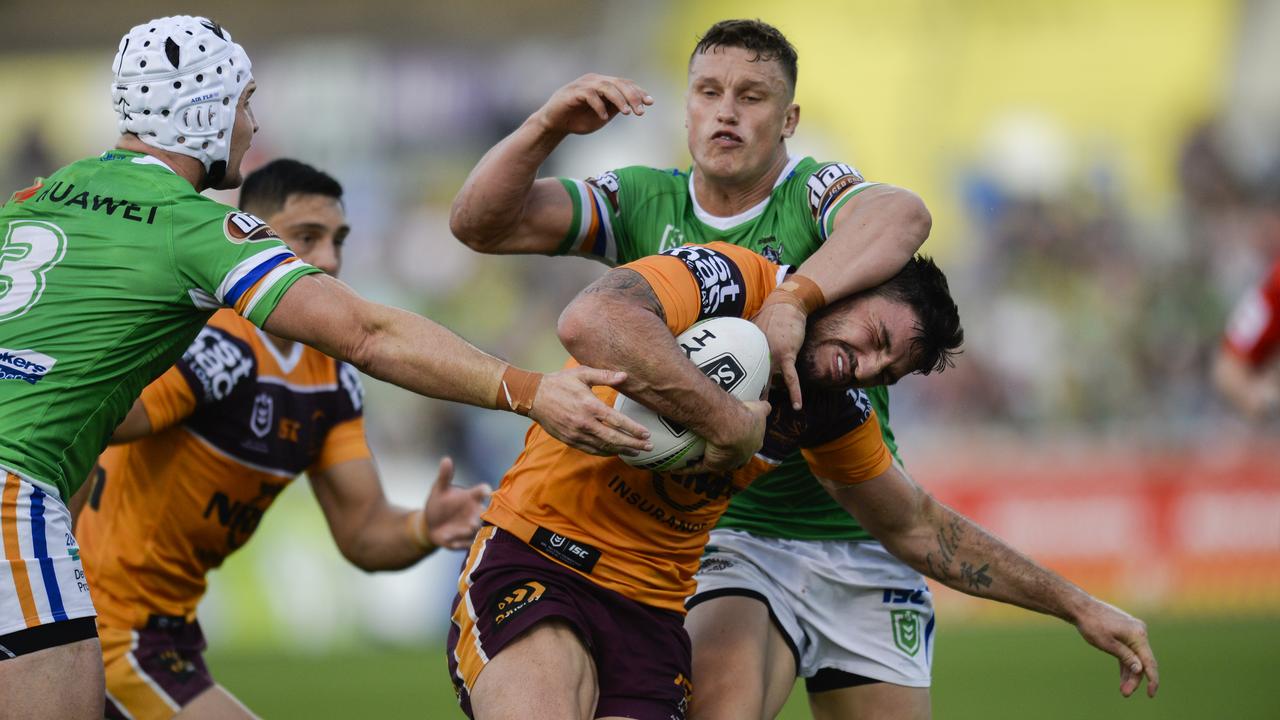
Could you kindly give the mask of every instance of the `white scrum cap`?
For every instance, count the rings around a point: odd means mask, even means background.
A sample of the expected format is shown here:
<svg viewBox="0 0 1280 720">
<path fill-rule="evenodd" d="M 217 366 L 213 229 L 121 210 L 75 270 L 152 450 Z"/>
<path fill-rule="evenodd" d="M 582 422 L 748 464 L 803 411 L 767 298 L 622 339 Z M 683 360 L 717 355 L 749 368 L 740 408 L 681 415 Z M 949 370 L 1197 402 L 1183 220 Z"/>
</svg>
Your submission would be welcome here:
<svg viewBox="0 0 1280 720">
<path fill-rule="evenodd" d="M 113 66 L 112 100 L 119 117 L 119 131 L 133 133 L 153 147 L 194 157 L 204 165 L 211 184 L 217 184 L 226 173 L 237 102 L 252 77 L 250 61 L 241 46 L 233 42 L 229 32 L 204 17 L 174 16 L 156 19 L 132 28 L 122 39 Z"/>
</svg>

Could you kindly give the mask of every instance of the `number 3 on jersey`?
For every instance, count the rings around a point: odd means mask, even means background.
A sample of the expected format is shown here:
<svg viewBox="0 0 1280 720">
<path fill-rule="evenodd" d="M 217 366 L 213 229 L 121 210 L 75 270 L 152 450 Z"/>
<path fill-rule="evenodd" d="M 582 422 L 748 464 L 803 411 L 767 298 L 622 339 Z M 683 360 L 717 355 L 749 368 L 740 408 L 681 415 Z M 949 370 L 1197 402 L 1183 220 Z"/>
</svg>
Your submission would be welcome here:
<svg viewBox="0 0 1280 720">
<path fill-rule="evenodd" d="M 45 276 L 50 269 L 63 259 L 66 247 L 66 236 L 60 228 L 50 223 L 35 221 L 14 221 L 10 225 L 0 246 L 0 322 L 13 319 L 26 313 L 39 299 L 45 287 Z"/>
</svg>

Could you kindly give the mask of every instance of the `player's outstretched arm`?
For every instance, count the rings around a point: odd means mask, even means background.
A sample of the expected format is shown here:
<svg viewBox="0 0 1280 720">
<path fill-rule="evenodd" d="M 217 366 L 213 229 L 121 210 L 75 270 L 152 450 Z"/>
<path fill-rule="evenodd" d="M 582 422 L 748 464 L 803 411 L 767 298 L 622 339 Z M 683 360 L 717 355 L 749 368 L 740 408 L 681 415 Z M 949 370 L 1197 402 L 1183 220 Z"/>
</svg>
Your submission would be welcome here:
<svg viewBox="0 0 1280 720">
<path fill-rule="evenodd" d="M 627 378 L 618 386 L 620 391 L 669 418 L 684 424 L 709 442 L 703 465 L 710 471 L 726 471 L 744 464 L 761 447 L 768 403 L 743 403 L 720 389 L 718 385 L 700 372 L 679 348 L 666 321 L 665 309 L 645 277 L 625 267 L 612 270 L 580 293 L 561 315 L 557 328 L 562 343 L 580 362 L 626 370 Z"/>
<path fill-rule="evenodd" d="M 1158 667 L 1142 621 L 1098 599 L 1002 542 L 975 523 L 935 500 L 895 465 L 880 476 L 861 483 L 846 486 L 823 479 L 827 491 L 895 556 L 926 575 L 966 594 L 1013 604 L 1062 619 L 1074 625 L 1087 642 L 1116 657 L 1120 661 L 1121 693 L 1128 698 L 1147 677 L 1148 695 L 1154 697 L 1159 685 Z"/>
<path fill-rule="evenodd" d="M 830 303 L 887 281 L 903 268 L 929 236 L 932 221 L 930 213 L 921 199 L 911 191 L 889 185 L 877 185 L 861 191 L 836 212 L 833 229 L 824 244 L 798 268 L 796 281 L 803 283 L 805 278 L 812 283 L 817 294 L 811 298 L 804 288 L 788 290 L 789 282 L 774 292 L 754 319 L 768 337 L 774 374 L 782 374 L 794 408 L 801 408 L 802 397 L 795 361 L 804 339 L 808 312 L 825 303 Z"/>
<path fill-rule="evenodd" d="M 539 167 L 568 134 L 588 134 L 601 128 L 619 113 L 641 115 L 654 100 L 631 80 L 589 73 L 557 90 L 545 104 L 510 135 L 493 147 L 477 164 L 454 199 L 450 217 L 451 230 L 456 237 L 471 248 L 485 253 L 554 253 L 572 224 L 573 203 L 564 187 L 555 179 L 535 180 Z"/>
<path fill-rule="evenodd" d="M 610 456 L 621 451 L 648 449 L 646 429 L 599 400 L 590 390 L 593 385 L 617 386 L 626 379 L 625 373 L 582 367 L 544 375 L 523 371 L 483 352 L 439 324 L 416 314 L 364 300 L 346 285 L 328 275 L 314 274 L 300 278 L 288 289 L 262 327 L 267 332 L 311 345 L 325 354 L 349 362 L 370 375 L 425 396 L 525 414 L 541 424 L 551 435 L 585 452 Z"/>
<path fill-rule="evenodd" d="M 437 548 L 460 549 L 469 546 L 476 531 L 488 496 L 488 487 L 482 486 L 466 489 L 452 486 L 453 462 L 447 457 L 441 461 L 437 475 L 423 509 L 413 510 L 393 505 L 385 498 L 374 461 L 367 459 L 351 460 L 308 474 L 315 495 L 324 513 L 334 539 L 343 556 L 354 565 L 366 571 L 395 570 L 411 566 Z"/>
</svg>

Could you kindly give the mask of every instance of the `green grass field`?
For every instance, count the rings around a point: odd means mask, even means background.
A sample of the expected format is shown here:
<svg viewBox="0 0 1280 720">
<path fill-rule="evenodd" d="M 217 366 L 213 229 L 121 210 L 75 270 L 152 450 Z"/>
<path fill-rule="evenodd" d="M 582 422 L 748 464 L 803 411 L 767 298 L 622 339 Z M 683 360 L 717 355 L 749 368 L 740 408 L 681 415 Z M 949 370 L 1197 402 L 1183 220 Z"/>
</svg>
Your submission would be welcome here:
<svg viewBox="0 0 1280 720">
<path fill-rule="evenodd" d="M 1157 699 L 1119 697 L 1117 663 L 1084 644 L 1072 629 L 1060 623 L 1030 622 L 1025 624 L 942 627 L 935 655 L 934 716 L 943 720 L 1021 718 L 1052 720 L 1109 718 L 1177 720 L 1243 720 L 1280 718 L 1280 685 L 1275 674 L 1280 662 L 1280 615 L 1232 619 L 1155 618 L 1149 625 L 1160 664 L 1162 687 Z M 368 649 L 330 655 L 304 655 L 281 653 L 211 652 L 207 658 L 217 678 L 264 718 L 459 718 L 440 647 L 420 650 Z M 803 694 L 797 691 L 781 717 L 791 720 L 809 717 Z"/>
</svg>

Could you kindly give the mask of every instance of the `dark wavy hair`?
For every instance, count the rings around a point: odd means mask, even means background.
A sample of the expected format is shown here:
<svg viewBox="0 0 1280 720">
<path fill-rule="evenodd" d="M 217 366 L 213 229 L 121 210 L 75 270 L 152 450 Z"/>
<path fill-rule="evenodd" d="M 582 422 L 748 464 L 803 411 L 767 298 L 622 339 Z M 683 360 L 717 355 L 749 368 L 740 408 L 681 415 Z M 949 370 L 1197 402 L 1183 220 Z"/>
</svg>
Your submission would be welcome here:
<svg viewBox="0 0 1280 720">
<path fill-rule="evenodd" d="M 794 47 L 778 29 L 759 20 L 733 19 L 718 22 L 708 29 L 697 42 L 690 57 L 690 63 L 699 54 L 704 54 L 716 48 L 725 47 L 741 48 L 754 53 L 750 61 L 757 62 L 777 61 L 781 66 L 794 93 L 797 80 L 797 53 Z"/>
<path fill-rule="evenodd" d="M 957 306 L 950 294 L 948 282 L 944 273 L 929 256 L 916 255 L 894 276 L 880 285 L 831 304 L 811 317 L 816 319 L 859 298 L 875 295 L 908 305 L 917 317 L 916 334 L 911 341 L 915 373 L 926 375 L 952 367 L 965 338 Z"/>
</svg>

